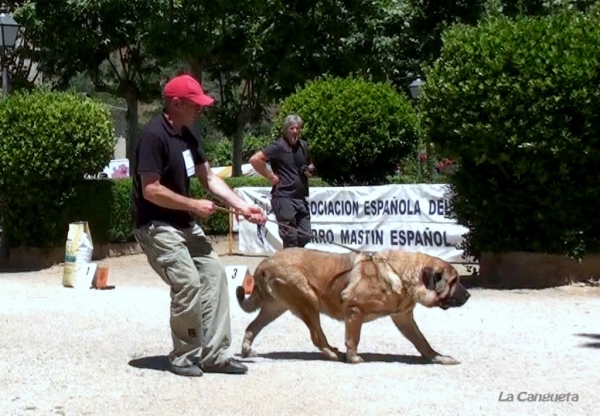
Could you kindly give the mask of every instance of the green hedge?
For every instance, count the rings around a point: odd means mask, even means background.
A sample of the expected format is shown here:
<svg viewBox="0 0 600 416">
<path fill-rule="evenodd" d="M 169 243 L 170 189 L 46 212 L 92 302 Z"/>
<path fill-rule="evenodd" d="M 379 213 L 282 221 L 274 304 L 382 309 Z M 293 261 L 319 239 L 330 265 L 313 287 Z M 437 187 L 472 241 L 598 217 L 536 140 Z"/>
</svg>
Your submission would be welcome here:
<svg viewBox="0 0 600 416">
<path fill-rule="evenodd" d="M 450 179 L 454 194 L 452 204 L 457 221 L 470 229 L 465 246 L 468 253 L 477 257 L 482 252 L 526 251 L 574 256 L 600 252 L 600 217 L 597 210 L 600 195 L 600 42 L 599 13 L 563 12 L 539 18 L 521 17 L 515 20 L 504 18 L 488 18 L 475 27 L 456 25 L 445 33 L 441 57 L 428 72 L 421 102 L 430 137 L 440 151 L 458 161 L 458 170 Z"/>
<path fill-rule="evenodd" d="M 273 136 L 279 135 L 284 118 L 289 114 L 299 114 L 304 122 L 302 134 L 310 146 L 318 175 L 335 186 L 350 185 L 374 185 L 384 183 L 387 176 L 393 174 L 398 163 L 416 150 L 419 139 L 418 120 L 416 112 L 406 95 L 398 92 L 389 84 L 371 82 L 357 78 L 344 78 L 324 77 L 308 83 L 283 101 L 273 125 Z"/>
<path fill-rule="evenodd" d="M 226 138 L 216 141 L 210 141 L 205 144 L 205 150 L 210 159 L 211 166 L 230 166 L 232 163 L 232 159 L 233 149 L 232 142 Z M 267 136 L 262 136 L 258 137 L 251 135 L 246 135 L 243 142 L 242 159 L 243 163 L 248 163 L 249 158 L 256 152 L 267 146 L 273 139 Z"/>
<path fill-rule="evenodd" d="M 6 235 L 9 246 L 25 246 L 50 247 L 58 238 L 63 240 L 66 234 L 61 225 L 68 216 L 71 208 L 68 202 L 73 198 L 76 185 L 85 174 L 101 171 L 110 161 L 116 140 L 110 110 L 100 102 L 69 92 L 56 92 L 44 87 L 29 92 L 23 91 L 14 93 L 0 99 L 0 202 L 3 231 Z"/>
<path fill-rule="evenodd" d="M 59 231 L 50 242 L 50 246 L 58 247 L 64 245 L 68 229 L 68 222 L 84 220 L 89 222 L 94 244 L 131 242 L 135 240 L 133 234 L 133 225 L 131 213 L 131 202 L 130 198 L 132 179 L 119 179 L 81 180 L 74 188 L 72 196 L 65 205 L 64 215 L 59 218 L 50 218 Z M 208 235 L 224 235 L 228 233 L 229 227 L 228 213 L 217 212 L 204 220 L 199 220 L 198 223 Z M 267 180 L 261 177 L 240 177 L 238 178 L 225 178 L 225 182 L 233 188 L 239 187 L 264 186 L 270 186 Z M 191 192 L 194 197 L 210 199 L 223 206 L 205 191 L 196 177 L 191 179 Z M 311 186 L 326 186 L 323 181 L 315 178 L 310 180 Z M 27 246 L 37 247 L 36 242 L 32 240 Z"/>
</svg>

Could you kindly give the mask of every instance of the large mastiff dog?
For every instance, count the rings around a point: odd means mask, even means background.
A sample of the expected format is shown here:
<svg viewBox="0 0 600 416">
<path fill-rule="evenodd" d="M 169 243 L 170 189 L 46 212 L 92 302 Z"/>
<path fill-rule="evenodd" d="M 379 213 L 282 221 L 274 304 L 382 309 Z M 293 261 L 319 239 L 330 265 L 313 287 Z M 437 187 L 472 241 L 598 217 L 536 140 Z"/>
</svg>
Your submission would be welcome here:
<svg viewBox="0 0 600 416">
<path fill-rule="evenodd" d="M 457 360 L 449 356 L 445 356 L 433 350 L 419 329 L 413 317 L 413 311 L 417 303 L 427 307 L 439 307 L 445 309 L 463 306 L 471 295 L 460 282 L 457 271 L 448 263 L 439 258 L 424 254 L 397 250 L 384 250 L 373 254 L 343 253 L 333 253 L 303 248 L 288 248 L 279 251 L 259 264 L 254 273 L 255 284 L 252 294 L 246 299 L 244 288 L 240 286 L 236 290 L 239 306 L 249 314 L 260 308 L 259 315 L 247 326 L 242 347 L 242 357 L 255 355 L 251 348 L 253 341 L 260 331 L 288 310 L 303 321 L 310 331 L 312 342 L 327 357 L 334 360 L 345 360 L 350 363 L 358 363 L 363 361 L 357 353 L 362 324 L 386 316 L 390 317 L 403 336 L 411 342 L 422 356 L 440 364 L 459 364 Z M 345 356 L 329 344 L 320 324 L 320 312 L 345 323 Z"/>
</svg>

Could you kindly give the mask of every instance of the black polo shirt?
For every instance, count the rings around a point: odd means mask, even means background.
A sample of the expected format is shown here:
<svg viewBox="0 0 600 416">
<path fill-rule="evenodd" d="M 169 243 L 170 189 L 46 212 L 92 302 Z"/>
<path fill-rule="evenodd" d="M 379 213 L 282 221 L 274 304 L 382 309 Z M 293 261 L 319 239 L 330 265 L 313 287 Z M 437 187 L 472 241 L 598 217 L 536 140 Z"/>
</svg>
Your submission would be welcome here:
<svg viewBox="0 0 600 416">
<path fill-rule="evenodd" d="M 278 176 L 280 181 L 277 185 L 273 187 L 271 192 L 273 197 L 283 197 L 299 199 L 303 199 L 309 195 L 308 179 L 303 170 L 310 164 L 310 160 L 308 148 L 308 144 L 300 138 L 295 147 L 291 147 L 285 139 L 281 137 L 262 150 L 265 157 L 265 161 L 269 162 L 274 173 Z"/>
<path fill-rule="evenodd" d="M 192 214 L 186 211 L 169 209 L 157 205 L 145 199 L 143 195 L 140 175 L 144 173 L 154 173 L 160 175 L 160 183 L 177 194 L 190 196 L 190 177 L 195 176 L 195 166 L 206 162 L 206 156 L 197 139 L 190 130 L 184 127 L 181 133 L 177 133 L 162 113 L 155 116 L 144 129 L 140 135 L 134 155 L 136 170 L 133 176 L 132 201 L 135 226 L 138 228 L 151 223 L 171 225 L 178 228 L 190 227 L 194 223 Z"/>
</svg>

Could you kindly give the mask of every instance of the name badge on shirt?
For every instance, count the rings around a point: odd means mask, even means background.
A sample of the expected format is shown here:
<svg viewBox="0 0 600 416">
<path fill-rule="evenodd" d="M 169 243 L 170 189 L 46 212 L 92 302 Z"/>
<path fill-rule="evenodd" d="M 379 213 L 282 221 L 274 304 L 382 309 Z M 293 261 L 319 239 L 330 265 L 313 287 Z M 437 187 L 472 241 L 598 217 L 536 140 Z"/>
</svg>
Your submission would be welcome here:
<svg viewBox="0 0 600 416">
<path fill-rule="evenodd" d="M 187 150 L 183 151 L 183 157 L 185 164 L 186 170 L 188 177 L 193 176 L 195 173 L 195 166 L 191 152 L 188 148 Z"/>
</svg>

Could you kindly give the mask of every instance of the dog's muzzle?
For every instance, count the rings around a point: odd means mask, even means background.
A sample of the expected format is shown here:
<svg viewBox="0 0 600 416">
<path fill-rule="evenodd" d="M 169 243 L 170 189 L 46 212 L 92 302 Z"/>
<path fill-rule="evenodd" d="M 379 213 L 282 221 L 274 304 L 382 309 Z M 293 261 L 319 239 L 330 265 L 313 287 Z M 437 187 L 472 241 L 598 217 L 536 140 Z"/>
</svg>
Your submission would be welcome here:
<svg viewBox="0 0 600 416">
<path fill-rule="evenodd" d="M 454 307 L 461 307 L 467 302 L 471 295 L 463 285 L 459 283 L 454 285 L 452 291 L 452 295 L 449 297 L 440 301 L 440 307 L 444 310 Z"/>
</svg>

